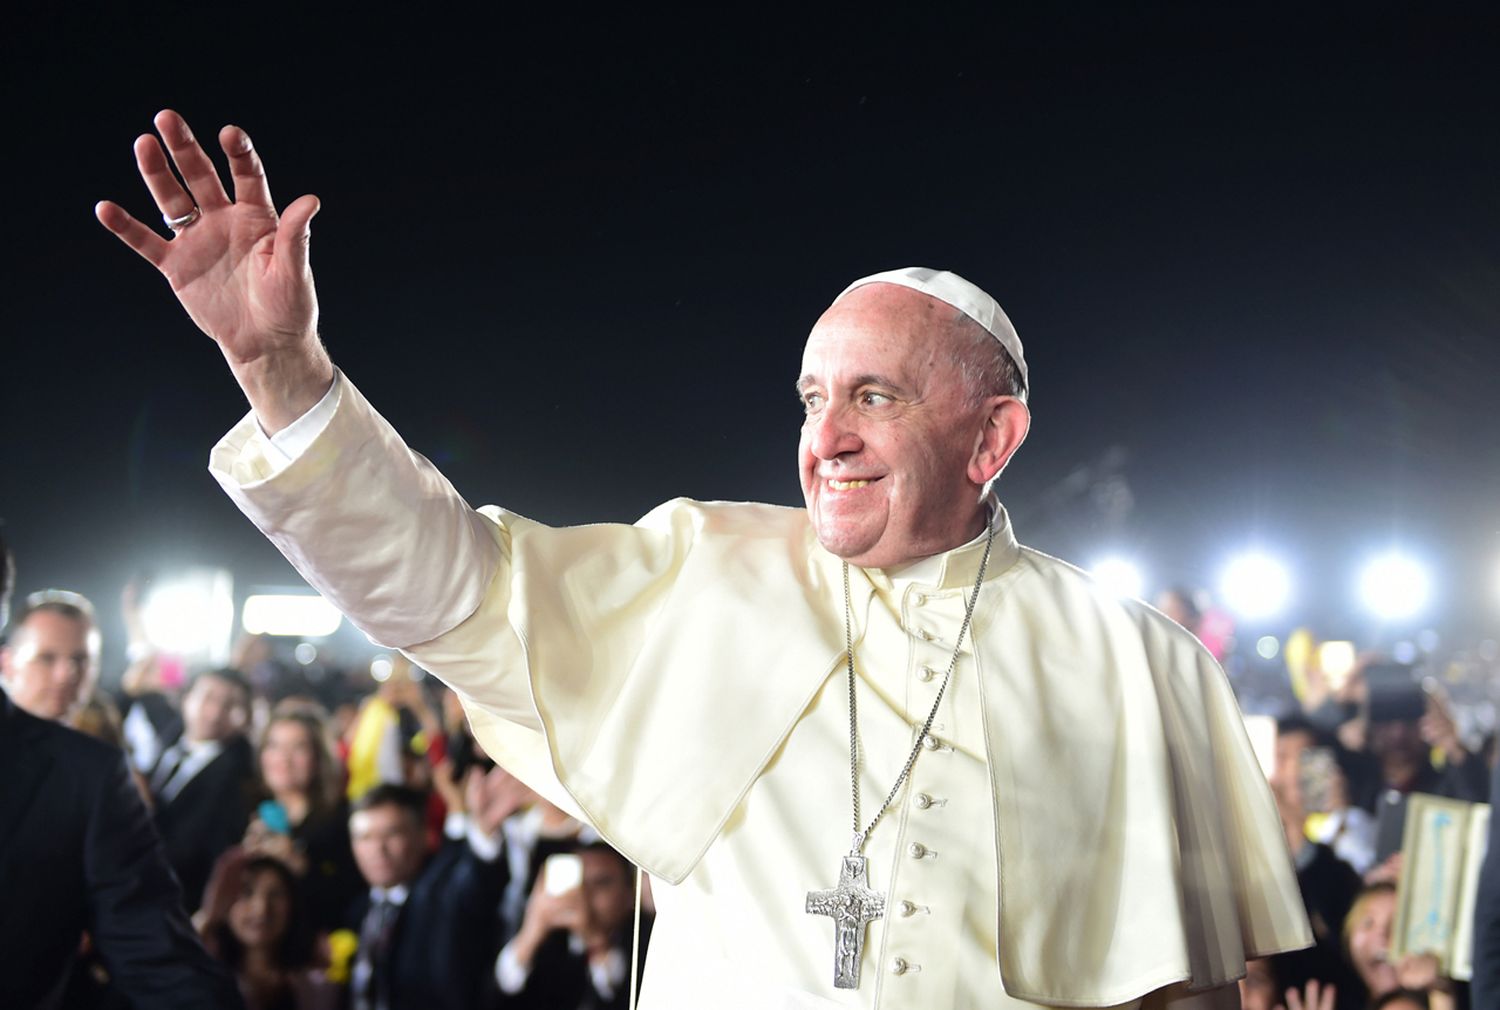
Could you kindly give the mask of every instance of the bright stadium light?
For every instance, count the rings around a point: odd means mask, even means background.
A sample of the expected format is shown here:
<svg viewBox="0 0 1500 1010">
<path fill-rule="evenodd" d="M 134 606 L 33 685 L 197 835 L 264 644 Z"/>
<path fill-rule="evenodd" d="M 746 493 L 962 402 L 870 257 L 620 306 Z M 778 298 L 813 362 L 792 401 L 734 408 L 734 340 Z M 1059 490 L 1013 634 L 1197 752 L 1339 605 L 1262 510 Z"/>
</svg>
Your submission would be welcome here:
<svg viewBox="0 0 1500 1010">
<path fill-rule="evenodd" d="M 1400 620 L 1414 616 L 1422 611 L 1429 601 L 1431 590 L 1431 579 L 1426 567 L 1408 555 L 1393 551 L 1374 557 L 1361 570 L 1358 587 L 1360 599 L 1372 613 L 1384 620 Z"/>
<path fill-rule="evenodd" d="M 1242 618 L 1252 620 L 1273 617 L 1284 609 L 1291 597 L 1291 577 L 1285 565 L 1271 556 L 1258 552 L 1252 552 L 1233 558 L 1226 567 L 1220 581 L 1220 592 L 1227 607 Z"/>
<path fill-rule="evenodd" d="M 224 569 L 192 569 L 148 589 L 141 608 L 141 615 L 147 639 L 160 650 L 187 660 L 219 665 L 228 662 L 234 616 L 232 578 Z"/>
<path fill-rule="evenodd" d="M 334 634 L 342 620 L 341 613 L 319 595 L 264 594 L 248 596 L 242 610 L 242 623 L 247 633 L 304 638 L 319 638 Z"/>
<path fill-rule="evenodd" d="M 1140 598 L 1144 590 L 1144 580 L 1141 570 L 1133 563 L 1121 557 L 1107 557 L 1092 565 L 1089 569 L 1097 582 L 1119 597 Z"/>
</svg>

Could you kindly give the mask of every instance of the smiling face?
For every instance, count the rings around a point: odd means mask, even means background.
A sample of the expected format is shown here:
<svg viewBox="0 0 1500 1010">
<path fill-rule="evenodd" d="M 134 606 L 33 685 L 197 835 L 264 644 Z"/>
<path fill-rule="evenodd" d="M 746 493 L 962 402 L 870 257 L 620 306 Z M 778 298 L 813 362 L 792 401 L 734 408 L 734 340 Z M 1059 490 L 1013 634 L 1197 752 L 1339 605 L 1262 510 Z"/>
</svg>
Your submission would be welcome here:
<svg viewBox="0 0 1500 1010">
<path fill-rule="evenodd" d="M 799 450 L 800 479 L 808 511 L 819 541 L 829 552 L 863 567 L 888 567 L 920 559 L 966 543 L 984 528 L 982 492 L 1024 437 L 1028 417 L 1025 406 L 1012 397 L 992 396 L 976 404 L 968 398 L 960 362 L 968 350 L 957 310 L 925 294 L 894 284 L 868 284 L 852 291 L 835 303 L 815 325 L 806 344 L 798 388 L 805 411 Z"/>
<path fill-rule="evenodd" d="M 1372 997 L 1378 997 L 1398 987 L 1396 968 L 1388 961 L 1395 907 L 1395 896 L 1393 888 L 1366 892 L 1357 900 L 1347 919 L 1347 946 L 1353 966 Z"/>
<path fill-rule="evenodd" d="M 275 947 L 284 936 L 289 924 L 291 894 L 282 875 L 267 867 L 247 871 L 242 882 L 240 895 L 229 910 L 227 918 L 228 927 L 239 943 L 247 949 L 269 950 Z"/>
</svg>

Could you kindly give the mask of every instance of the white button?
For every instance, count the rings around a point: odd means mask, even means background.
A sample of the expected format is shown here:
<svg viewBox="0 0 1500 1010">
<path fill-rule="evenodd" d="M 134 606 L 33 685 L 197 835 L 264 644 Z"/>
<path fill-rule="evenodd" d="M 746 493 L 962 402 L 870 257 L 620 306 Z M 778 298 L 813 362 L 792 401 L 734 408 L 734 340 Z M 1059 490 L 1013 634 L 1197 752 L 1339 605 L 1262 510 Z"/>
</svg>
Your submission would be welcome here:
<svg viewBox="0 0 1500 1010">
<path fill-rule="evenodd" d="M 891 962 L 890 969 L 893 974 L 900 975 L 904 974 L 910 969 L 910 965 L 904 958 L 898 957 L 894 957 Z"/>
<path fill-rule="evenodd" d="M 929 642 L 935 641 L 935 634 L 926 628 L 920 628 L 916 630 L 915 634 L 923 640 Z"/>
<path fill-rule="evenodd" d="M 916 673 L 917 678 L 923 682 L 930 682 L 936 675 L 936 671 L 929 666 L 921 666 Z"/>
<path fill-rule="evenodd" d="M 928 852 L 927 848 L 922 844 L 918 842 L 913 842 L 908 848 L 908 852 L 911 857 L 915 859 L 923 858 Z"/>
<path fill-rule="evenodd" d="M 918 606 L 925 605 L 928 601 L 929 598 L 927 594 L 918 592 L 914 594 L 913 599 L 914 604 Z"/>
<path fill-rule="evenodd" d="M 923 739 L 923 747 L 931 752 L 937 750 L 942 746 L 937 738 L 929 732 Z"/>
<path fill-rule="evenodd" d="M 909 917 L 915 914 L 918 909 L 917 905 L 909 900 L 904 900 L 899 903 L 899 911 L 902 917 Z"/>
<path fill-rule="evenodd" d="M 917 809 L 924 810 L 929 808 L 933 802 L 931 796 L 925 793 L 918 793 L 913 797 L 913 802 Z"/>
</svg>

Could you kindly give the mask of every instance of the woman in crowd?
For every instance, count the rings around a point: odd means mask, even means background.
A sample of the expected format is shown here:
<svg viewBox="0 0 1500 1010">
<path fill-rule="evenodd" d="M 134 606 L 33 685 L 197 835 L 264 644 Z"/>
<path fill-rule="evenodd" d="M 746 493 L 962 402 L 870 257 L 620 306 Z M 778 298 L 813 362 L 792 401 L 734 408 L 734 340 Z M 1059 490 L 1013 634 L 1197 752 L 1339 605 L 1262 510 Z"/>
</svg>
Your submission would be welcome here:
<svg viewBox="0 0 1500 1010">
<path fill-rule="evenodd" d="M 206 948 L 234 972 L 249 1010 L 327 1010 L 338 1005 L 340 992 L 310 968 L 313 958 L 312 934 L 299 907 L 296 881 L 290 869 L 278 859 L 233 848 L 220 860 L 206 896 L 204 920 L 201 927 Z"/>
<path fill-rule="evenodd" d="M 361 884 L 349 844 L 348 817 L 341 790 L 342 771 L 332 755 L 323 714 L 310 703 L 285 702 L 272 713 L 259 743 L 258 766 L 267 800 L 261 804 L 245 838 L 247 850 L 280 858 L 301 880 L 312 928 L 320 932 L 336 927 Z"/>
<path fill-rule="evenodd" d="M 1383 1006 L 1387 996 L 1398 1002 L 1402 998 L 1391 995 L 1398 993 L 1417 994 L 1426 998 L 1422 1005 L 1432 1010 L 1453 1010 L 1456 1006 L 1452 982 L 1438 975 L 1436 958 L 1429 954 L 1405 956 L 1395 963 L 1390 959 L 1396 903 L 1396 886 L 1388 881 L 1366 886 L 1356 898 L 1345 920 L 1343 932 L 1344 947 L 1353 968 L 1365 988 L 1370 1006 Z"/>
</svg>

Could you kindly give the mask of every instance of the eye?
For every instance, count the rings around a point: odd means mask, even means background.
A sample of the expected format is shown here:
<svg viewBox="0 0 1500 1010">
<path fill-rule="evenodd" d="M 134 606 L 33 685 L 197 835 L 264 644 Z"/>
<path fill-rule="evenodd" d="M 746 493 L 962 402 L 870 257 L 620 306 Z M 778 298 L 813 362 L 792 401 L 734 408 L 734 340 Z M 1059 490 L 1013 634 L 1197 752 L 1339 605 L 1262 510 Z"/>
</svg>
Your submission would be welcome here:
<svg viewBox="0 0 1500 1010">
<path fill-rule="evenodd" d="M 800 398 L 805 412 L 812 413 L 822 408 L 824 401 L 823 395 L 819 392 L 810 390 L 801 394 Z"/>
<path fill-rule="evenodd" d="M 892 398 L 884 393 L 871 390 L 862 391 L 859 397 L 859 401 L 862 406 L 873 407 L 879 407 L 884 406 L 892 402 Z"/>
</svg>

